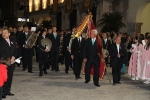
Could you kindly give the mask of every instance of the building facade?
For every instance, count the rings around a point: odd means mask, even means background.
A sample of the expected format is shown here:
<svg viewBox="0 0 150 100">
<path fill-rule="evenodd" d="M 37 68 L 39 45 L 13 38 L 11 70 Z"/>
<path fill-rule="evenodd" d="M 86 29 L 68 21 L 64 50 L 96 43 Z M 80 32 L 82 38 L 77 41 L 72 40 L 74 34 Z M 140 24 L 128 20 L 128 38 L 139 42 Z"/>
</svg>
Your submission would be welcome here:
<svg viewBox="0 0 150 100">
<path fill-rule="evenodd" d="M 72 10 L 70 13 L 66 12 L 66 0 L 58 0 L 58 10 L 56 14 L 51 13 L 53 4 L 53 0 L 1 0 L 0 7 L 0 20 L 2 20 L 6 23 L 9 23 L 9 25 L 14 26 L 22 25 L 29 21 L 37 24 L 41 24 L 43 20 L 51 20 L 53 25 L 57 26 L 59 30 L 70 29 L 74 26 L 78 26 L 82 21 L 85 16 L 87 15 L 87 11 L 84 9 L 83 5 L 83 1 L 87 1 L 88 2 L 90 0 L 71 0 L 73 1 Z M 137 32 L 145 33 L 150 31 L 149 19 L 150 13 L 150 0 L 91 0 L 91 3 L 89 9 L 93 14 L 93 20 L 96 26 L 96 23 L 101 17 L 103 13 L 108 12 L 118 11 L 119 12 L 124 16 L 123 21 L 126 25 L 127 26 L 119 31 L 123 32 L 127 32 L 131 34 Z M 99 27 L 96 28 L 100 31 L 102 29 Z"/>
<path fill-rule="evenodd" d="M 29 5 L 28 0 L 1 0 L 0 7 L 0 25 L 1 27 L 5 25 L 8 26 L 17 26 L 21 25 L 20 26 L 24 24 L 28 21 L 28 10 L 29 12 L 28 8 L 29 10 L 28 6 L 29 8 L 28 3 Z"/>
</svg>

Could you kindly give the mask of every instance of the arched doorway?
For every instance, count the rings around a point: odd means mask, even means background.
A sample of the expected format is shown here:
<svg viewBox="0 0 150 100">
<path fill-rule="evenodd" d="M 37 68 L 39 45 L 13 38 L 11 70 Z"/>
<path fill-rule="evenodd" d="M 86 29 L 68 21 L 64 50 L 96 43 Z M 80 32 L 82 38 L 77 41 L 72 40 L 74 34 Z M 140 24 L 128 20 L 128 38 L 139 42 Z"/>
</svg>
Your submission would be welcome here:
<svg viewBox="0 0 150 100">
<path fill-rule="evenodd" d="M 150 32 L 150 2 L 146 2 L 142 5 L 141 6 L 138 10 L 136 17 L 136 27 L 135 25 L 136 31 L 142 32 L 141 33 L 143 34 L 147 32 Z"/>
</svg>

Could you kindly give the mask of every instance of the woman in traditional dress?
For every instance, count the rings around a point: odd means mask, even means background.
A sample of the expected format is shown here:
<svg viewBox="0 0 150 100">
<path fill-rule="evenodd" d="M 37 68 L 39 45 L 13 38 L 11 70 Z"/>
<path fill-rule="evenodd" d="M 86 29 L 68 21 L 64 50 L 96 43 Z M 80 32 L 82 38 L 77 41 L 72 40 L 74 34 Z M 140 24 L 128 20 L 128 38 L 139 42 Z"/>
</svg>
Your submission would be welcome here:
<svg viewBox="0 0 150 100">
<path fill-rule="evenodd" d="M 141 58 L 143 68 L 142 68 L 141 72 L 142 76 L 142 79 L 146 81 L 143 83 L 148 84 L 150 83 L 150 37 L 148 37 L 146 42 L 146 46 L 145 44 L 142 55 L 142 60 Z"/>
<path fill-rule="evenodd" d="M 136 36 L 134 40 L 135 44 L 132 44 L 132 48 L 131 49 L 132 54 L 130 59 L 128 71 L 128 74 L 132 76 L 132 80 L 139 80 L 140 77 L 141 79 L 141 62 L 140 64 L 141 58 L 141 53 L 143 49 L 142 43 L 140 42 L 142 42 L 140 38 L 141 37 Z"/>
</svg>

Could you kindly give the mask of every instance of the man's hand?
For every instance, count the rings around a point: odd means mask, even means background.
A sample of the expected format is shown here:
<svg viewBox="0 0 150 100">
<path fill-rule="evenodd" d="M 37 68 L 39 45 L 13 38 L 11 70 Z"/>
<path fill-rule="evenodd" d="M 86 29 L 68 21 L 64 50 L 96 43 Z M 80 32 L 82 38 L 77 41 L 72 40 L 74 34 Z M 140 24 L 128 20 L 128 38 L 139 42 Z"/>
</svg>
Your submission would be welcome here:
<svg viewBox="0 0 150 100">
<path fill-rule="evenodd" d="M 45 49 L 45 52 L 49 52 L 50 50 L 49 49 Z"/>
<path fill-rule="evenodd" d="M 101 57 L 99 52 L 98 55 L 100 57 Z"/>
<path fill-rule="evenodd" d="M 71 55 L 72 61 L 74 59 L 74 55 Z"/>
<path fill-rule="evenodd" d="M 32 44 L 32 46 L 35 46 L 35 44 Z"/>
<path fill-rule="evenodd" d="M 27 50 L 28 47 L 25 45 L 24 46 Z"/>
<path fill-rule="evenodd" d="M 120 58 L 120 54 L 119 53 L 117 57 Z"/>
<path fill-rule="evenodd" d="M 69 47 L 67 47 L 67 50 L 70 51 Z"/>
<path fill-rule="evenodd" d="M 13 55 L 11 59 L 11 64 L 14 64 L 15 62 L 15 57 Z"/>
<path fill-rule="evenodd" d="M 83 61 L 85 64 L 87 61 L 87 59 L 85 57 Z"/>
</svg>

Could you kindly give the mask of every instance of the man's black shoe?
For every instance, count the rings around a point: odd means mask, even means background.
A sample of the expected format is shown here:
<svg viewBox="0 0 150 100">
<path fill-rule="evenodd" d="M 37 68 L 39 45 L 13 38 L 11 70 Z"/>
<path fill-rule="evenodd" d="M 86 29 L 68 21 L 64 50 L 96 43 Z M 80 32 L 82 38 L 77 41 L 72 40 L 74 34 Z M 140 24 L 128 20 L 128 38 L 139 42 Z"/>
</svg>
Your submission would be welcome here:
<svg viewBox="0 0 150 100">
<path fill-rule="evenodd" d="M 117 82 L 117 84 L 121 84 L 121 82 Z"/>
<path fill-rule="evenodd" d="M 2 95 L 2 98 L 6 98 L 6 96 L 4 95 Z"/>
<path fill-rule="evenodd" d="M 41 75 L 43 74 L 39 74 L 39 77 L 43 76 Z"/>
<path fill-rule="evenodd" d="M 34 73 L 32 71 L 28 71 L 28 73 Z"/>
<path fill-rule="evenodd" d="M 44 74 L 47 74 L 47 71 L 44 71 Z"/>
<path fill-rule="evenodd" d="M 100 85 L 98 84 L 94 84 L 95 86 L 100 87 Z"/>
<path fill-rule="evenodd" d="M 68 71 L 65 71 L 65 73 L 68 73 Z"/>
<path fill-rule="evenodd" d="M 6 94 L 6 95 L 10 96 L 14 96 L 14 94 L 10 93 Z"/>
<path fill-rule="evenodd" d="M 57 72 L 61 70 L 55 70 Z"/>
<path fill-rule="evenodd" d="M 85 83 L 89 83 L 89 81 L 85 81 Z"/>
</svg>

